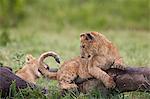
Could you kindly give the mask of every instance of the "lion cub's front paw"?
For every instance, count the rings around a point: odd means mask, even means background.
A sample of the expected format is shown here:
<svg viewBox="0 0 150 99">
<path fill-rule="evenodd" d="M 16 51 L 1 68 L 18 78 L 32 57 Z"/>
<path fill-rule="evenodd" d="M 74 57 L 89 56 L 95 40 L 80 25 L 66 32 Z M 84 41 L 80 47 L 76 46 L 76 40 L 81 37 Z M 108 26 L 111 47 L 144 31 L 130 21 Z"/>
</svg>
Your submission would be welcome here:
<svg viewBox="0 0 150 99">
<path fill-rule="evenodd" d="M 112 68 L 116 68 L 121 70 L 125 70 L 126 66 L 125 68 L 125 65 L 118 64 L 114 64 L 112 67 Z"/>
<path fill-rule="evenodd" d="M 125 70 L 125 66 L 123 65 L 118 65 L 116 66 L 118 69 Z"/>
<path fill-rule="evenodd" d="M 112 88 L 112 89 L 116 87 L 116 83 L 114 81 L 112 77 L 109 77 L 109 78 L 105 84 L 106 87 L 108 88 Z"/>
</svg>

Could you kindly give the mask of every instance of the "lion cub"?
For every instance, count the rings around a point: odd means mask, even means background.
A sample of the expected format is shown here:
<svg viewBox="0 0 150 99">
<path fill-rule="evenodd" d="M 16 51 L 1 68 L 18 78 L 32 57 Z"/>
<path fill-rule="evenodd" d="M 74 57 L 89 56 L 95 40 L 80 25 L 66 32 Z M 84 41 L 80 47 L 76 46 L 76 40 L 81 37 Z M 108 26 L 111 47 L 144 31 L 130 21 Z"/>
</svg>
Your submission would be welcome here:
<svg viewBox="0 0 150 99">
<path fill-rule="evenodd" d="M 81 45 L 80 50 L 81 50 L 81 54 L 80 54 L 82 58 L 84 58 L 88 60 L 88 67 L 87 65 L 88 71 L 89 73 L 96 78 L 101 80 L 107 88 L 108 87 L 115 87 L 115 83 L 112 79 L 104 70 L 106 70 L 110 68 L 116 68 L 124 70 L 125 69 L 123 61 L 117 49 L 117 47 L 112 44 L 112 42 L 107 39 L 103 34 L 96 32 L 91 32 L 87 33 L 82 33 L 80 36 Z M 111 86 L 107 85 L 108 82 L 111 82 Z"/>
<path fill-rule="evenodd" d="M 35 58 L 31 55 L 27 55 L 26 57 L 26 61 L 24 66 L 16 72 L 16 75 L 23 79 L 24 80 L 28 82 L 36 84 L 34 83 L 36 83 L 36 79 L 40 77 L 42 76 L 40 75 L 43 75 L 38 68 L 39 68 L 38 59 Z M 48 55 L 54 57 L 54 58 L 59 64 L 59 56 L 54 52 L 51 51 L 47 53 Z M 44 62 L 44 65 L 43 65 L 46 70 L 49 70 L 48 64 L 47 66 Z M 39 57 L 45 58 L 45 55 L 44 57 L 45 54 L 43 54 Z M 44 60 L 40 58 L 39 62 L 40 61 L 42 61 Z"/>
<path fill-rule="evenodd" d="M 87 79 L 93 77 L 102 81 L 107 88 L 113 88 L 115 87 L 115 83 L 112 77 L 110 76 L 104 71 L 102 70 L 106 70 L 114 66 L 114 68 L 124 69 L 122 60 L 115 46 L 106 38 L 101 34 L 97 32 L 91 32 L 89 33 L 84 33 L 80 35 L 81 48 L 81 55 L 75 58 L 68 61 L 66 61 L 62 64 L 58 70 L 57 75 L 57 79 L 59 83 L 60 88 L 62 89 L 66 89 L 77 88 L 77 86 L 74 82 L 74 81 L 77 77 L 78 76 L 82 78 Z M 43 68 L 42 64 L 40 64 L 41 67 L 39 68 L 44 75 L 50 77 L 51 77 L 51 73 L 47 71 L 47 70 Z"/>
</svg>

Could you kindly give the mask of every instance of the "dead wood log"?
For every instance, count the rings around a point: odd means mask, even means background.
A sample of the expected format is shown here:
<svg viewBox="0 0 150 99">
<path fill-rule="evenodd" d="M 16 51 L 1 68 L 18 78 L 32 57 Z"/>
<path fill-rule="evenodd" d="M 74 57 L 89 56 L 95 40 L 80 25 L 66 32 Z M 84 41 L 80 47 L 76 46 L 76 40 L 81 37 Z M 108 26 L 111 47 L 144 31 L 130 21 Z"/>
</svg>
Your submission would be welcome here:
<svg viewBox="0 0 150 99">
<path fill-rule="evenodd" d="M 103 92 L 101 93 L 106 95 L 106 96 L 110 94 L 111 93 L 120 93 L 124 92 L 135 91 L 150 92 L 150 68 L 146 67 L 139 67 L 137 68 L 133 67 L 130 67 L 126 68 L 126 70 L 112 69 L 110 69 L 106 71 L 109 75 L 113 77 L 115 82 L 116 82 L 116 88 L 112 90 L 108 89 L 105 88 L 104 84 L 100 81 L 93 78 L 87 79 L 87 80 L 85 79 L 77 78 L 75 82 L 77 83 L 79 87 L 79 91 L 85 93 L 90 92 L 90 90 L 97 89 L 101 91 L 99 92 Z"/>
<path fill-rule="evenodd" d="M 35 85 L 31 83 L 29 83 L 19 77 L 12 72 L 10 68 L 6 67 L 0 67 L 0 89 L 1 97 L 6 97 L 12 93 L 8 93 L 10 92 L 10 87 L 13 81 L 15 81 L 16 91 L 20 90 L 18 89 L 23 89 L 29 87 L 33 89 L 36 88 L 41 88 L 41 90 L 44 94 L 45 92 L 46 94 L 47 90 L 48 89 L 42 88 L 39 86 Z"/>
<path fill-rule="evenodd" d="M 106 89 L 102 82 L 93 78 L 87 79 L 82 79 L 79 77 L 76 79 L 75 80 L 76 83 L 79 87 L 79 91 L 85 93 L 90 92 L 90 90 L 97 89 L 101 91 L 103 95 L 108 95 L 115 92 L 116 93 L 120 93 L 124 92 L 135 91 L 150 92 L 150 68 L 144 67 L 145 68 L 138 67 L 140 68 L 131 67 L 129 68 L 125 69 L 127 70 L 111 69 L 107 70 L 106 72 L 113 77 L 115 82 L 116 82 L 116 87 L 114 90 Z M 14 74 L 12 71 L 5 67 L 0 67 L 0 91 L 2 92 L 2 96 L 8 96 L 9 92 L 9 89 L 12 82 L 13 81 L 15 80 L 16 82 L 16 87 L 17 89 L 21 89 L 25 88 L 29 86 L 32 88 L 36 88 L 37 86 L 33 84 L 31 84 L 23 80 Z M 56 68 L 55 71 L 57 71 Z M 44 91 L 46 90 L 44 89 L 43 89 Z"/>
</svg>

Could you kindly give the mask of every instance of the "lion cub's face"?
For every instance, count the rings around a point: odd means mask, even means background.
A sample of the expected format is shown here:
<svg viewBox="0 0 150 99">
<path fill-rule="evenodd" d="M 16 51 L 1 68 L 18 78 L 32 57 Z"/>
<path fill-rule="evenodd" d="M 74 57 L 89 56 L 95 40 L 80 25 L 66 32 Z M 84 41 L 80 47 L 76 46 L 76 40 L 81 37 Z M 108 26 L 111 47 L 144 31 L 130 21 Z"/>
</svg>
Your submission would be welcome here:
<svg viewBox="0 0 150 99">
<path fill-rule="evenodd" d="M 84 58 L 89 58 L 95 55 L 102 54 L 102 55 L 104 54 L 105 56 L 105 52 L 106 54 L 109 48 L 110 43 L 111 43 L 105 36 L 100 33 L 96 32 L 90 32 L 88 33 L 83 33 L 80 35 L 80 39 L 81 47 L 80 45 L 81 49 L 80 47 L 81 53 L 81 57 Z"/>
<path fill-rule="evenodd" d="M 25 73 L 27 77 L 28 76 L 31 77 L 29 76 L 34 76 L 34 78 L 38 78 L 41 77 L 42 74 L 41 73 L 39 70 L 39 68 L 38 59 L 37 59 L 31 55 L 29 53 L 27 56 L 26 54 L 26 59 L 25 64 L 22 68 L 17 71 L 16 74 L 20 74 L 19 75 L 24 73 L 24 75 Z M 49 70 L 48 64 L 47 66 L 45 63 L 44 67 L 48 70 Z M 27 75 L 26 73 L 26 72 L 30 73 L 31 74 L 33 75 Z"/>
<path fill-rule="evenodd" d="M 89 32 L 91 33 L 82 33 L 80 36 L 80 45 L 81 57 L 84 58 L 89 58 L 97 54 L 98 53 L 97 49 L 98 45 L 99 44 L 95 42 L 97 42 L 97 36 L 98 34 L 97 33 L 93 34 L 93 32 Z"/>
<path fill-rule="evenodd" d="M 32 71 L 34 75 L 38 77 L 41 77 L 41 74 L 38 70 L 38 66 L 39 68 L 38 63 L 38 62 L 36 58 L 35 58 L 31 55 L 27 55 L 26 58 L 26 63 L 25 67 L 29 69 L 30 69 L 31 73 Z"/>
</svg>

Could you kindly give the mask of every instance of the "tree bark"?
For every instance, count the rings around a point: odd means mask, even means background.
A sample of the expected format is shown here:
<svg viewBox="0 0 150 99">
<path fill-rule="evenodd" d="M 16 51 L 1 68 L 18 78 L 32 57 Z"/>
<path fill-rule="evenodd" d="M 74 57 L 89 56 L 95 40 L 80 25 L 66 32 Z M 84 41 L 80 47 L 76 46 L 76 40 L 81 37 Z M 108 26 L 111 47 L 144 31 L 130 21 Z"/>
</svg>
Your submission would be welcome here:
<svg viewBox="0 0 150 99">
<path fill-rule="evenodd" d="M 41 87 L 31 83 L 29 83 L 22 79 L 16 75 L 11 71 L 11 68 L 5 67 L 0 67 L 0 89 L 1 97 L 7 97 L 7 96 L 12 94 L 8 92 L 10 92 L 10 87 L 13 81 L 14 81 L 16 87 L 16 91 L 20 90 L 18 89 L 23 89 L 28 87 L 33 88 L 41 88 L 41 90 L 43 93 L 46 93 L 47 90 L 43 88 L 42 89 Z"/>
<path fill-rule="evenodd" d="M 77 83 L 79 87 L 79 91 L 83 92 L 84 93 L 90 92 L 90 90 L 97 89 L 101 91 L 103 95 L 104 94 L 107 95 L 111 93 L 120 93 L 124 92 L 135 91 L 150 92 L 150 68 L 146 67 L 141 67 L 137 68 L 133 67 L 129 67 L 127 68 L 126 69 L 126 70 L 112 69 L 110 69 L 106 71 L 109 75 L 113 77 L 115 82 L 116 82 L 116 88 L 112 90 L 110 89 L 106 89 L 103 83 L 100 81 L 93 78 L 87 79 L 89 80 L 78 78 L 77 80 L 76 78 L 76 83 Z"/>
<path fill-rule="evenodd" d="M 101 94 L 108 95 L 111 93 L 120 93 L 124 92 L 135 91 L 150 92 L 150 68 L 144 67 L 145 68 L 138 67 L 140 68 L 131 67 L 124 70 L 114 69 L 110 69 L 106 71 L 109 75 L 113 77 L 115 82 L 116 82 L 116 88 L 112 90 L 110 89 L 106 89 L 103 83 L 100 81 L 96 79 L 92 78 L 86 79 L 82 79 L 78 77 L 79 78 L 75 79 L 76 84 L 79 86 L 79 91 L 85 93 L 87 93 L 91 91 L 89 90 L 97 89 L 103 93 Z M 31 84 L 27 82 L 15 75 L 12 71 L 5 67 L 0 67 L 0 91 L 2 92 L 2 96 L 7 96 L 9 93 L 10 86 L 15 79 L 17 89 L 21 89 L 25 88 L 29 86 L 32 88 L 36 88 L 37 86 L 33 84 Z M 41 88 L 43 92 L 44 91 L 46 90 Z M 57 71 L 56 69 L 55 71 Z"/>
</svg>

